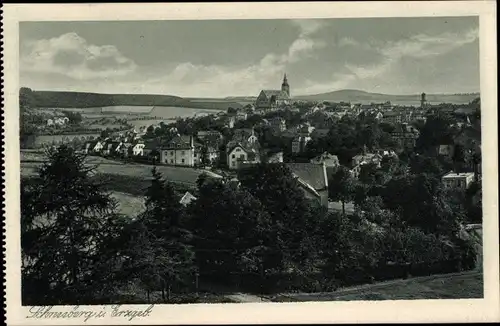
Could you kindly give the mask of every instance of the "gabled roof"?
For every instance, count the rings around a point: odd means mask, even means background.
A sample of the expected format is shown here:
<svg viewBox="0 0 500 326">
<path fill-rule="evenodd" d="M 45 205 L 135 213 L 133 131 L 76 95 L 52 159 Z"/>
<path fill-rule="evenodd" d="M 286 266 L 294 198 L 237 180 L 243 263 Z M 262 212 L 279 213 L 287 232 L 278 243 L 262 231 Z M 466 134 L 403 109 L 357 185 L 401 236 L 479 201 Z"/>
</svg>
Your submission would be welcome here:
<svg viewBox="0 0 500 326">
<path fill-rule="evenodd" d="M 259 145 L 256 143 L 257 144 L 253 144 L 246 142 L 235 141 L 231 141 L 227 144 L 226 148 L 226 152 L 229 153 L 235 148 L 237 147 L 241 147 L 245 152 L 250 153 L 257 153 L 259 149 Z"/>
<path fill-rule="evenodd" d="M 192 195 L 189 191 L 187 191 L 180 200 L 179 203 L 183 205 L 187 205 L 193 201 L 197 199 L 196 197 Z"/>
<path fill-rule="evenodd" d="M 287 93 L 280 90 L 262 90 L 262 91 L 266 96 L 266 97 L 270 99 L 273 96 L 275 96 L 277 100 L 285 99 L 289 99 L 289 97 Z"/>
<path fill-rule="evenodd" d="M 164 147 L 166 149 L 190 149 L 191 147 L 191 142 L 192 136 L 186 135 L 181 135 L 175 137 L 168 142 Z"/>
<path fill-rule="evenodd" d="M 311 163 L 286 163 L 286 165 L 292 172 L 296 176 L 302 181 L 308 184 L 317 191 L 327 189 L 328 185 L 327 175 L 325 166 Z"/>
</svg>

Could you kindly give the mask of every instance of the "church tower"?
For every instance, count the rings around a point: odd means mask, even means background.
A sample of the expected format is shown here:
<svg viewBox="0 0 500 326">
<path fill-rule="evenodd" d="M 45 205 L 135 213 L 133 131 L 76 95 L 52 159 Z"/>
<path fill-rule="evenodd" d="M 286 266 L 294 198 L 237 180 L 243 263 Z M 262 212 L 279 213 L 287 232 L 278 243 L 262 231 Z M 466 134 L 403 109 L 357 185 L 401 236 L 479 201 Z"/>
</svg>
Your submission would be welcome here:
<svg viewBox="0 0 500 326">
<path fill-rule="evenodd" d="M 285 72 L 283 82 L 281 88 L 282 91 L 286 93 L 287 93 L 288 97 L 290 97 L 290 87 L 288 83 L 286 74 Z"/>
</svg>

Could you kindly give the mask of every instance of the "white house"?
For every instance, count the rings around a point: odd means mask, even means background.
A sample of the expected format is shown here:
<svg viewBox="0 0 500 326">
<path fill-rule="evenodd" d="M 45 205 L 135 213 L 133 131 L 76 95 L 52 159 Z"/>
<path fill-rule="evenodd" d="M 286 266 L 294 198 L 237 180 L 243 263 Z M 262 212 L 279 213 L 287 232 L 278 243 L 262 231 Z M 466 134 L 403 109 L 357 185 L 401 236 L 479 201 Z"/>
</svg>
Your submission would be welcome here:
<svg viewBox="0 0 500 326">
<path fill-rule="evenodd" d="M 161 148 L 160 155 L 160 159 L 161 163 L 169 165 L 188 166 L 194 166 L 195 162 L 195 149 L 193 136 L 182 135 L 174 137 L 169 143 Z"/>
<path fill-rule="evenodd" d="M 462 173 L 450 172 L 448 173 L 442 177 L 442 181 L 443 185 L 446 189 L 455 189 L 466 190 L 471 184 L 474 180 L 474 173 L 472 172 L 464 172 Z"/>
<path fill-rule="evenodd" d="M 260 163 L 260 156 L 258 148 L 252 144 L 248 143 L 234 142 L 229 142 L 226 152 L 227 154 L 227 162 L 229 169 L 233 170 L 238 169 L 245 165 L 251 164 L 255 164 Z"/>
<path fill-rule="evenodd" d="M 134 144 L 132 151 L 134 156 L 144 156 L 144 152 L 145 144 L 141 142 Z"/>
</svg>

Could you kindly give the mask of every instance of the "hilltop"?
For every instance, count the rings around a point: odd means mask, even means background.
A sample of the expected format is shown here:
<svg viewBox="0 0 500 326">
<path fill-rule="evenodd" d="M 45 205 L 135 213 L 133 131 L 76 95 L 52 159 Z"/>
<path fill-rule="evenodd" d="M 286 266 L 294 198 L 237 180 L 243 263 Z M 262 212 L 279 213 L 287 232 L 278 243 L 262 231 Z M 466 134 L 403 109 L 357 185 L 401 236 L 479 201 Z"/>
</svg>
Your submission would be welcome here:
<svg viewBox="0 0 500 326">
<path fill-rule="evenodd" d="M 21 88 L 20 93 L 21 98 L 24 96 L 28 97 L 32 107 L 45 108 L 89 108 L 113 106 L 159 106 L 170 107 L 170 106 L 191 108 L 204 109 L 212 109 L 225 110 L 229 107 L 239 108 L 243 106 L 239 103 L 227 100 L 206 100 L 208 101 L 198 100 L 194 101 L 184 98 L 170 95 L 122 94 L 108 94 L 81 92 L 55 91 L 32 91 L 26 88 Z"/>
<path fill-rule="evenodd" d="M 368 104 L 373 102 L 377 103 L 389 101 L 394 104 L 413 103 L 418 103 L 420 100 L 420 94 L 402 95 L 394 95 L 368 92 L 360 90 L 347 89 L 345 90 L 339 90 L 325 93 L 310 95 L 300 95 L 293 98 L 301 100 L 318 101 L 345 102 L 350 102 Z M 435 104 L 444 103 L 463 104 L 468 103 L 478 97 L 479 97 L 479 93 L 469 93 L 465 94 L 426 94 L 427 102 Z"/>
</svg>

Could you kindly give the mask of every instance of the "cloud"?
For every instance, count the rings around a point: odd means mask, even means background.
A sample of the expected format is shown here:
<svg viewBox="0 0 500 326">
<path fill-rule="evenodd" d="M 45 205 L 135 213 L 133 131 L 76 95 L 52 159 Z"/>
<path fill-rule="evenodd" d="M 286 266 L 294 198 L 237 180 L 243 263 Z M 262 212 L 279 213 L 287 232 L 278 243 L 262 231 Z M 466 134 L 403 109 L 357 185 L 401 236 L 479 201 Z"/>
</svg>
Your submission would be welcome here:
<svg viewBox="0 0 500 326">
<path fill-rule="evenodd" d="M 196 93 L 200 96 L 214 96 L 247 95 L 256 93 L 261 89 L 271 88 L 275 89 L 280 87 L 282 74 L 291 66 L 305 59 L 313 57 L 316 51 L 327 45 L 321 40 L 313 38 L 314 34 L 326 25 L 314 20 L 296 20 L 291 22 L 299 28 L 299 34 L 284 53 L 269 53 L 253 64 L 234 67 L 229 67 L 222 65 L 204 65 L 187 62 L 179 63 L 174 69 L 164 72 L 160 76 L 146 80 L 141 86 L 134 86 L 136 91 L 142 88 L 154 89 L 159 92 L 165 92 L 182 96 L 188 96 Z M 224 88 L 219 87 L 224 84 Z"/>
<path fill-rule="evenodd" d="M 114 45 L 105 45 L 101 46 L 88 44 L 87 41 L 75 33 L 67 33 L 55 38 L 24 42 L 20 60 L 20 66 L 22 71 L 51 74 L 61 74 L 79 80 L 87 80 L 97 78 L 107 78 L 126 75 L 135 71 L 137 67 L 134 61 L 125 57 Z"/>
<path fill-rule="evenodd" d="M 454 50 L 462 46 L 473 42 L 479 38 L 478 29 L 474 28 L 461 34 L 457 33 L 445 33 L 438 35 L 434 35 L 418 34 L 402 40 L 385 42 L 371 47 L 384 57 L 380 63 L 369 65 L 355 65 L 347 64 L 346 67 L 359 79 L 375 78 L 384 74 L 394 66 L 403 60 L 408 58 L 425 59 L 445 55 Z"/>
</svg>

